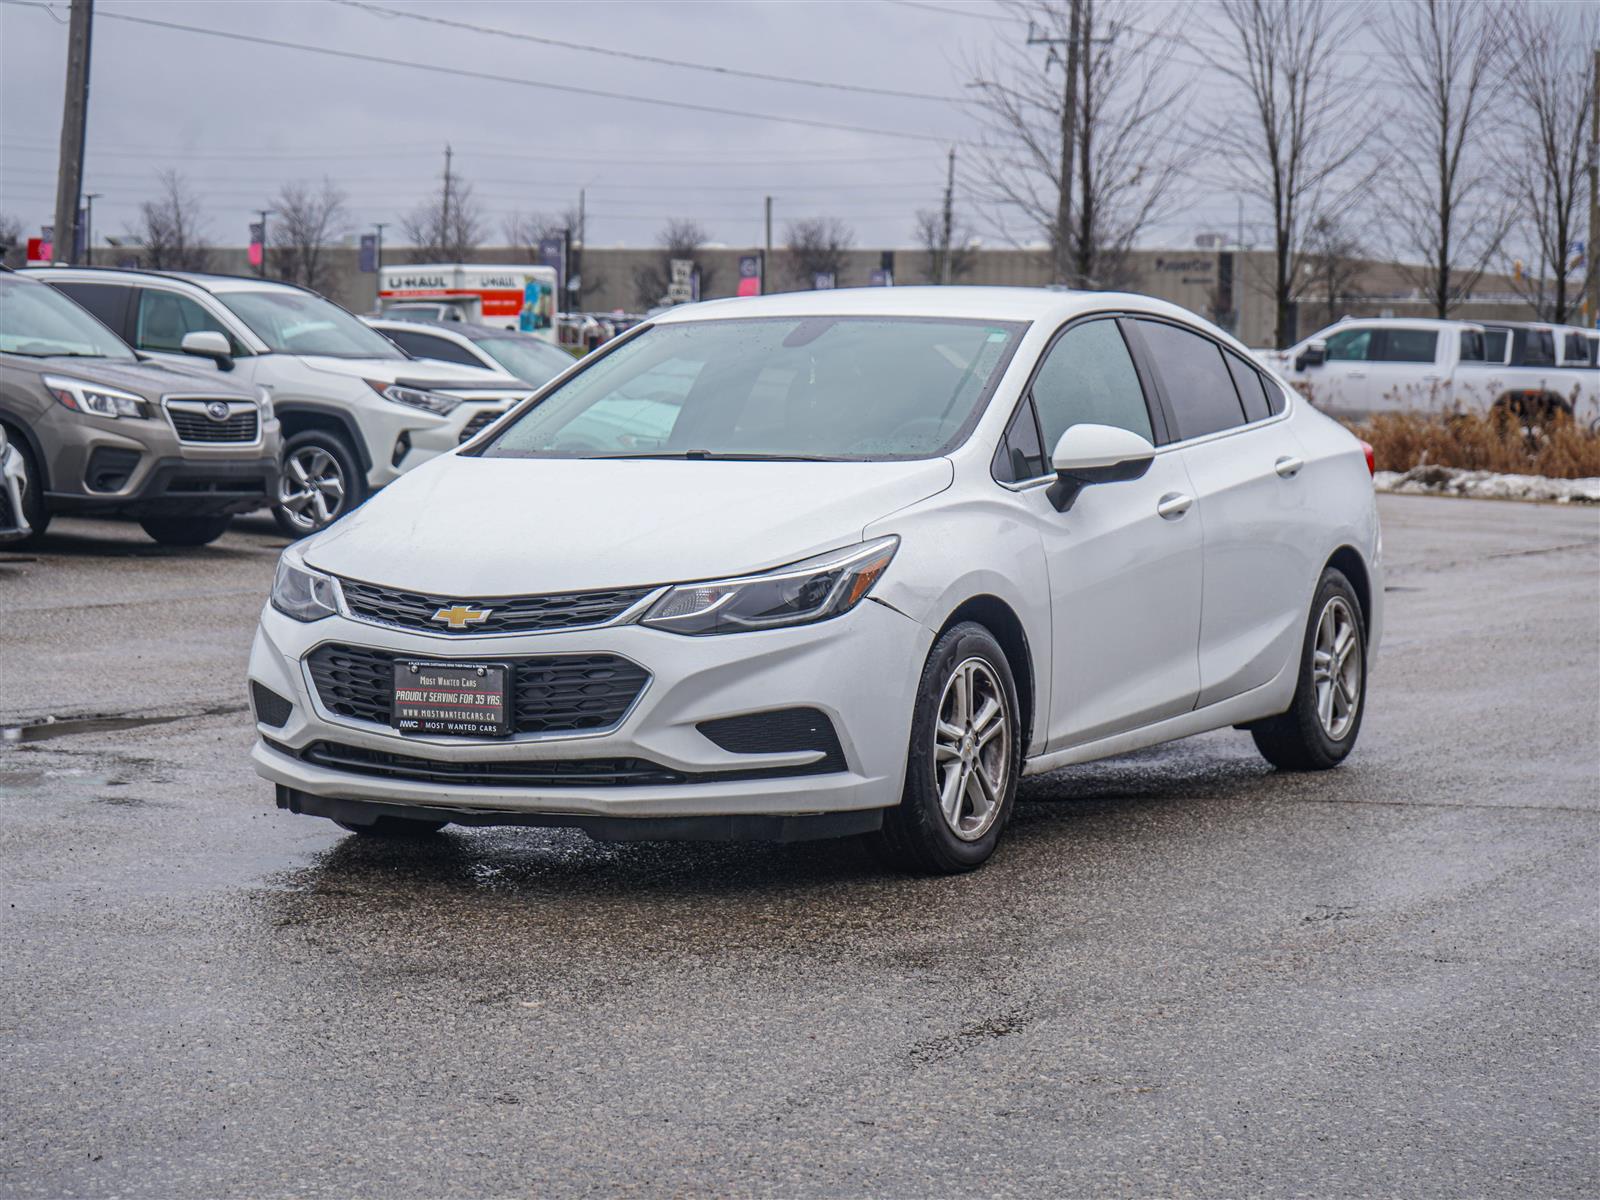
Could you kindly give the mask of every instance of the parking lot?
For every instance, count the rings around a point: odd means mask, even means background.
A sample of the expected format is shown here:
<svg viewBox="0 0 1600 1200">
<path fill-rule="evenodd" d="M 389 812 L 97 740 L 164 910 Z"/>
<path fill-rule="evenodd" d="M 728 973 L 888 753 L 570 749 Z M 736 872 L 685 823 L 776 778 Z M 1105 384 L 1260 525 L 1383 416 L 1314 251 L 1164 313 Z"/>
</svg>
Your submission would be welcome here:
<svg viewBox="0 0 1600 1200">
<path fill-rule="evenodd" d="M 0 821 L 5 967 L 0 973 L 0 1195 L 463 1195 L 554 1190 L 911 1195 L 1594 1195 L 1600 1188 L 1600 1127 L 1595 1108 L 1600 820 L 1600 516 L 1592 509 L 1394 496 L 1384 499 L 1389 621 L 1359 749 L 1337 773 L 1275 775 L 1241 733 L 1222 733 L 1026 781 L 1013 832 L 993 863 L 971 876 L 930 880 L 885 875 L 854 844 L 603 846 L 573 831 L 453 829 L 422 847 L 358 843 L 327 822 L 281 814 L 245 759 L 253 734 L 244 695 L 245 652 L 283 537 L 255 519 L 199 552 L 159 549 L 131 525 L 61 519 L 43 548 L 0 555 Z"/>
</svg>

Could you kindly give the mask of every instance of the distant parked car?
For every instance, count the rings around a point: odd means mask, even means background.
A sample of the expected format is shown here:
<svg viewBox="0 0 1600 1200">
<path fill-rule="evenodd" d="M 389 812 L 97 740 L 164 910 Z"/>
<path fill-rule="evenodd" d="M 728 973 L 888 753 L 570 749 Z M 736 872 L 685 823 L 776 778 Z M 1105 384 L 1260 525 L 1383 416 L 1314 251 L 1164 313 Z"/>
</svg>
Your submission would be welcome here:
<svg viewBox="0 0 1600 1200">
<path fill-rule="evenodd" d="M 27 475 L 20 451 L 9 445 L 4 425 L 0 425 L 0 544 L 23 539 L 30 535 L 31 529 L 23 512 L 23 500 L 27 485 Z"/>
<path fill-rule="evenodd" d="M 1281 352 L 1269 352 L 1259 357 L 1302 389 L 1324 411 L 1351 418 L 1392 411 L 1489 411 L 1500 408 L 1523 415 L 1563 411 L 1588 424 L 1600 416 L 1600 379 L 1593 371 L 1558 365 L 1553 327 L 1506 322 L 1484 323 L 1414 318 L 1346 319 Z"/>
<path fill-rule="evenodd" d="M 402 302 L 389 305 L 382 314 L 386 318 L 401 321 L 460 324 L 468 323 L 469 315 L 465 306 L 448 302 Z"/>
<path fill-rule="evenodd" d="M 16 273 L 0 271 L 0 424 L 10 445 L 0 495 L 0 529 L 16 531 L 18 513 L 31 535 L 43 534 L 54 513 L 133 515 L 149 535 L 164 544 L 189 546 L 207 544 L 223 534 L 235 513 L 265 507 L 277 487 L 281 431 L 269 396 L 208 373 L 140 361 L 131 348 L 94 317 L 58 291 Z"/>
<path fill-rule="evenodd" d="M 476 324 L 443 324 L 391 319 L 386 316 L 363 319 L 416 358 L 505 371 L 533 386 L 541 386 L 574 365 L 573 355 L 547 341 L 517 332 Z"/>
<path fill-rule="evenodd" d="M 411 468 L 455 446 L 529 394 L 526 384 L 505 372 L 437 363 L 420 364 L 348 311 L 307 289 L 252 277 L 53 266 L 26 271 L 74 299 L 140 351 L 172 363 L 221 372 L 228 379 L 271 389 L 284 433 L 282 471 L 274 490 L 274 515 L 285 534 L 301 536 L 326 526 Z"/>
</svg>

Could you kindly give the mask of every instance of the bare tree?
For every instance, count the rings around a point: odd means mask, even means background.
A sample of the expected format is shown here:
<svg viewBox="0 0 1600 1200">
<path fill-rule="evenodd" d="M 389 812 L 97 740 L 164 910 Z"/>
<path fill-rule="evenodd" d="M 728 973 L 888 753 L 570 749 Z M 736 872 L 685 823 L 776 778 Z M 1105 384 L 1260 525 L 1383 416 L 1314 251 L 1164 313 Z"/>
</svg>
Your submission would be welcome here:
<svg viewBox="0 0 1600 1200">
<path fill-rule="evenodd" d="M 1271 289 L 1275 307 L 1275 346 L 1286 347 L 1295 335 L 1294 284 L 1306 228 L 1315 214 L 1338 216 L 1361 195 L 1365 181 L 1354 168 L 1365 154 L 1367 131 L 1375 127 L 1368 93 L 1339 73 L 1336 55 L 1365 20 L 1364 5 L 1336 5 L 1328 0 L 1217 0 L 1218 26 L 1212 34 L 1230 48 L 1227 54 L 1210 54 L 1210 62 L 1237 90 L 1241 108 L 1222 112 L 1204 130 L 1211 155 L 1226 163 L 1235 182 L 1241 175 L 1269 208 L 1272 217 L 1274 262 Z"/>
<path fill-rule="evenodd" d="M 1344 220 L 1325 214 L 1312 219 L 1307 225 L 1296 280 L 1295 301 L 1302 302 L 1309 299 L 1319 302 L 1323 310 L 1321 325 L 1332 324 L 1346 314 L 1351 303 L 1360 298 L 1358 286 L 1364 272 L 1361 242 Z"/>
<path fill-rule="evenodd" d="M 279 277 L 323 293 L 329 292 L 333 282 L 333 273 L 325 253 L 329 243 L 348 232 L 349 218 L 345 207 L 347 195 L 325 176 L 319 188 L 299 182 L 284 185 L 273 203 L 276 217 L 269 230 L 272 266 Z"/>
<path fill-rule="evenodd" d="M 504 220 L 503 231 L 507 243 L 534 261 L 538 259 L 540 243 L 546 239 L 566 235 L 577 241 L 580 236 L 577 211 L 574 206 L 558 214 L 540 213 L 523 214 L 515 211 Z"/>
<path fill-rule="evenodd" d="M 1586 10 L 1536 6 L 1521 0 L 1510 11 L 1507 27 L 1511 64 L 1508 81 L 1509 111 L 1513 134 L 1502 170 L 1512 184 L 1516 208 L 1517 240 L 1537 256 L 1538 268 L 1522 286 L 1542 317 L 1563 324 L 1572 317 L 1585 280 L 1576 267 L 1573 243 L 1582 237 L 1587 162 L 1586 111 L 1595 84 L 1592 54 L 1600 33 L 1600 14 L 1592 6 Z M 1592 264 L 1596 255 L 1592 246 L 1586 259 Z"/>
<path fill-rule="evenodd" d="M 696 260 L 700 251 L 710 238 L 706 230 L 692 219 L 670 218 L 658 234 L 657 240 L 661 253 L 657 262 L 634 270 L 634 279 L 637 303 L 646 308 L 662 303 L 667 294 L 671 273 L 671 260 Z M 700 267 L 702 291 L 708 289 L 715 274 L 714 270 Z"/>
<path fill-rule="evenodd" d="M 1404 99 L 1383 129 L 1388 149 L 1383 206 L 1387 227 L 1396 235 L 1395 258 L 1402 264 L 1420 259 L 1420 267 L 1401 265 L 1402 274 L 1427 297 L 1437 317 L 1445 318 L 1475 287 L 1499 250 L 1509 223 L 1496 171 L 1484 144 L 1488 123 L 1497 116 L 1501 60 L 1506 42 L 1498 5 L 1456 3 L 1451 0 L 1404 0 L 1376 30 Z"/>
<path fill-rule="evenodd" d="M 21 265 L 25 256 L 25 242 L 21 220 L 9 214 L 0 213 L 0 265 L 15 267 Z"/>
<path fill-rule="evenodd" d="M 926 253 L 925 279 L 931 283 L 941 283 L 944 277 L 945 244 L 944 239 L 944 214 L 938 210 L 921 210 L 917 213 L 914 234 L 918 243 Z M 953 219 L 949 242 L 950 280 L 954 282 L 971 273 L 976 261 L 972 231 L 960 217 Z"/>
<path fill-rule="evenodd" d="M 1164 33 L 1139 29 L 1131 19 L 1142 10 L 1130 0 L 1015 0 L 1007 6 L 1018 19 L 1027 21 L 1035 43 L 1012 46 L 968 64 L 978 96 L 975 105 L 984 129 L 975 167 L 963 180 L 989 211 L 990 224 L 1013 245 L 1042 238 L 1048 244 L 1053 279 L 1076 286 L 1114 287 L 1125 281 L 1128 252 L 1142 232 L 1167 209 L 1180 176 L 1182 84 L 1171 66 L 1177 43 Z M 1036 49 L 1040 39 L 1051 45 L 1051 53 L 1041 60 Z M 1068 46 L 1064 58 L 1054 52 L 1057 44 Z"/>
<path fill-rule="evenodd" d="M 173 168 L 158 173 L 160 193 L 157 199 L 141 202 L 139 223 L 128 230 L 129 236 L 141 244 L 141 264 L 150 269 L 204 271 L 209 266 L 210 254 L 199 203 L 182 176 Z"/>
<path fill-rule="evenodd" d="M 471 183 L 453 175 L 443 182 L 436 193 L 400 219 L 402 232 L 411 246 L 410 258 L 414 262 L 440 261 L 460 262 L 469 260 L 472 253 L 483 241 L 485 229 L 481 208 L 475 197 Z"/>
<path fill-rule="evenodd" d="M 836 281 L 843 269 L 846 253 L 854 241 L 854 231 L 840 219 L 819 217 L 788 222 L 786 229 L 785 267 L 790 280 L 802 289 L 814 287 L 816 275 L 826 274 L 834 276 Z"/>
</svg>

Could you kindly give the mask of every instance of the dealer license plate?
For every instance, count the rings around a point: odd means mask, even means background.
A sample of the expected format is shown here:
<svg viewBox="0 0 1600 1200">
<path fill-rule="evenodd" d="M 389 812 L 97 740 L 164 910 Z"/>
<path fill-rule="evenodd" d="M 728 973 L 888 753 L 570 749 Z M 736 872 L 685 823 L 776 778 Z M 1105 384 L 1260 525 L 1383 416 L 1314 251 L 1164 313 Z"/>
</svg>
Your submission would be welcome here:
<svg viewBox="0 0 1600 1200">
<path fill-rule="evenodd" d="M 510 667 L 506 664 L 461 663 L 402 660 L 394 663 L 393 727 L 406 734 L 506 737 L 511 731 L 509 685 Z"/>
</svg>

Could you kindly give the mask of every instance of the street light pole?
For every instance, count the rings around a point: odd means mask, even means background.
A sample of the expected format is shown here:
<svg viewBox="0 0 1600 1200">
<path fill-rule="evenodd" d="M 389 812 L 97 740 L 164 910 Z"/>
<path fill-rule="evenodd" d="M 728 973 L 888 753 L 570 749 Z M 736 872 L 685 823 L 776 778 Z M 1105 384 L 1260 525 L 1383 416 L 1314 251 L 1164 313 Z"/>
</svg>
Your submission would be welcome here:
<svg viewBox="0 0 1600 1200">
<path fill-rule="evenodd" d="M 86 193 L 84 197 L 85 203 L 85 212 L 83 224 L 84 252 L 85 265 L 93 265 L 92 208 L 94 200 L 102 196 L 98 193 Z"/>
<path fill-rule="evenodd" d="M 383 232 L 387 223 L 375 223 L 374 227 L 376 235 L 375 242 L 375 271 L 381 273 L 383 262 Z"/>
<path fill-rule="evenodd" d="M 90 48 L 93 14 L 92 0 L 72 0 L 69 19 L 67 67 L 58 164 L 58 176 L 51 258 L 53 262 L 70 264 L 77 261 L 76 229 L 80 207 L 89 86 Z"/>
<path fill-rule="evenodd" d="M 260 216 L 261 242 L 261 254 L 258 269 L 259 276 L 264 279 L 266 274 L 267 251 L 269 242 L 267 221 L 269 216 L 274 214 L 275 210 L 264 209 L 257 210 Z"/>
</svg>

